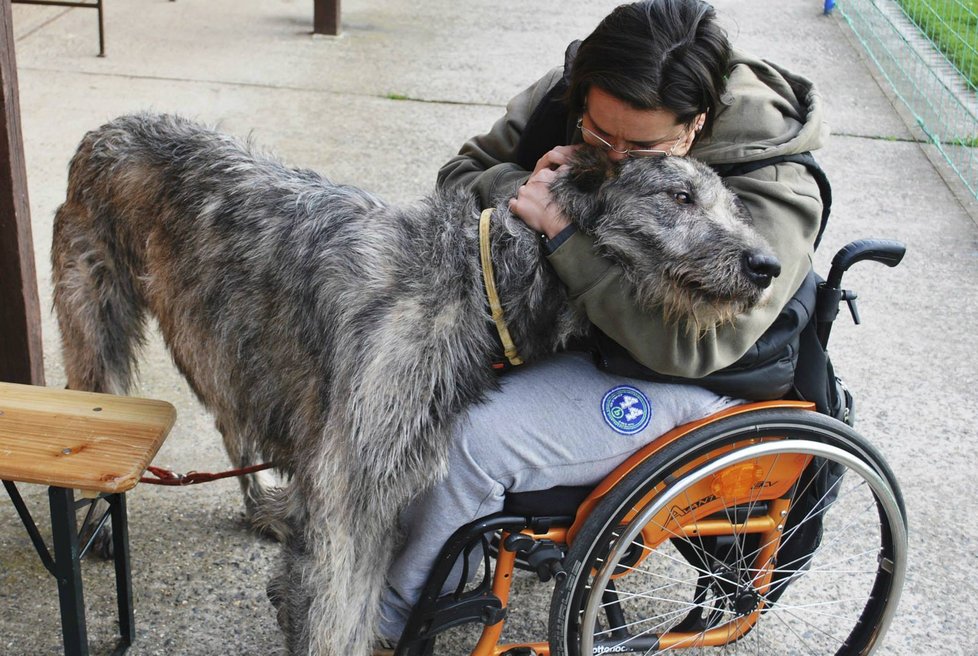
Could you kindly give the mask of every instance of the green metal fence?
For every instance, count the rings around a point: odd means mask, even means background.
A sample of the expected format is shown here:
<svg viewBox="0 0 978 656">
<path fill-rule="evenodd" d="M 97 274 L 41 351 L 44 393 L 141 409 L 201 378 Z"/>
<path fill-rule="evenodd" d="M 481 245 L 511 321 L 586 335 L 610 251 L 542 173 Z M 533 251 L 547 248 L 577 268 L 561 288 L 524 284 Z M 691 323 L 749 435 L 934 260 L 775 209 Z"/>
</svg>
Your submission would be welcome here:
<svg viewBox="0 0 978 656">
<path fill-rule="evenodd" d="M 927 136 L 959 175 L 973 195 L 978 196 L 978 162 L 975 157 L 978 146 L 978 15 L 978 0 L 838 0 L 838 9 Z"/>
</svg>

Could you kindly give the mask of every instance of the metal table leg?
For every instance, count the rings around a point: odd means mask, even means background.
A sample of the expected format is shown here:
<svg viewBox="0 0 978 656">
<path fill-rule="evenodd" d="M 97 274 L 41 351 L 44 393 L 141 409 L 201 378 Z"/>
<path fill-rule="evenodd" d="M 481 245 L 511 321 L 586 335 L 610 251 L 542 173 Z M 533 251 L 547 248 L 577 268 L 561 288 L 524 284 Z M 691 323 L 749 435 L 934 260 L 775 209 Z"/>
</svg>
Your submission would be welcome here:
<svg viewBox="0 0 978 656">
<path fill-rule="evenodd" d="M 51 511 L 55 574 L 58 585 L 65 656 L 85 656 L 89 654 L 80 566 L 79 549 L 73 490 L 54 487 L 49 487 L 49 498 Z"/>
<path fill-rule="evenodd" d="M 131 573 L 131 567 L 128 532 L 126 497 L 124 493 L 107 496 L 111 507 L 111 518 L 113 533 L 113 544 L 114 548 L 113 557 L 115 568 L 120 637 L 119 647 L 115 653 L 120 655 L 135 641 L 135 631 Z"/>
</svg>

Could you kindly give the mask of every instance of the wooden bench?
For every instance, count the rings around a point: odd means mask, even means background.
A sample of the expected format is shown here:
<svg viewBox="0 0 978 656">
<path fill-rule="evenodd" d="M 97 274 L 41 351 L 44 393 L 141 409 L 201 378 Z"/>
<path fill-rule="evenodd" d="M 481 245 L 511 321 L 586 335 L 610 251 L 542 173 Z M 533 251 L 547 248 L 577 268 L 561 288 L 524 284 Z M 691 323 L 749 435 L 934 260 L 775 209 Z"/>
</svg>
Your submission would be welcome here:
<svg viewBox="0 0 978 656">
<path fill-rule="evenodd" d="M 176 412 L 170 404 L 160 401 L 21 385 L 0 382 L 0 476 L 45 567 L 54 575 L 58 583 L 65 655 L 82 656 L 89 654 L 80 564 L 99 528 L 111 517 L 113 530 L 112 540 L 121 638 L 114 654 L 123 654 L 135 638 L 125 492 L 134 487 L 164 441 L 175 420 Z M 48 485 L 53 553 L 48 550 L 14 482 Z M 86 524 L 93 520 L 92 540 L 80 545 L 76 511 L 87 506 Z M 93 517 L 97 499 L 107 500 L 109 508 L 100 518 Z M 75 490 L 81 498 L 76 502 Z"/>
</svg>

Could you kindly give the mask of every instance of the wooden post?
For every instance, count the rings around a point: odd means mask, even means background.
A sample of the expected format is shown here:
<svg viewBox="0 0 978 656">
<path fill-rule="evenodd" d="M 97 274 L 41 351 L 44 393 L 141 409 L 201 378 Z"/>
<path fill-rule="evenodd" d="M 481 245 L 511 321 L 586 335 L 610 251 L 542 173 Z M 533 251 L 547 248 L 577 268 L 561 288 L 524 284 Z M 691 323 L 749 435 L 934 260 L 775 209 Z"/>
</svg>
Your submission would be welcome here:
<svg viewBox="0 0 978 656">
<path fill-rule="evenodd" d="M 314 0 L 314 33 L 336 36 L 340 33 L 340 0 Z"/>
<path fill-rule="evenodd" d="M 0 127 L 0 381 L 44 385 L 40 314 L 30 222 L 26 170 L 21 129 L 16 66 L 10 0 L 0 0 L 0 116 L 2 120 Z"/>
</svg>

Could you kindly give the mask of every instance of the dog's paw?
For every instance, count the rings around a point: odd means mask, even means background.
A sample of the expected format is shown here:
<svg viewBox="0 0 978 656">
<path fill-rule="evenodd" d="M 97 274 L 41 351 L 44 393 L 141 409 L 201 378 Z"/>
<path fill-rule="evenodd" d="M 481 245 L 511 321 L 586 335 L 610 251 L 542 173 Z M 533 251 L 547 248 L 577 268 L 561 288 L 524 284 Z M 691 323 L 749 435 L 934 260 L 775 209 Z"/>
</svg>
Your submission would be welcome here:
<svg viewBox="0 0 978 656">
<path fill-rule="evenodd" d="M 280 543 L 284 543 L 290 535 L 290 530 L 287 522 L 274 517 L 270 517 L 265 514 L 252 514 L 248 519 L 250 526 L 259 536 L 273 540 Z"/>
<path fill-rule="evenodd" d="M 279 609 L 286 598 L 287 590 L 287 582 L 283 576 L 277 576 L 270 579 L 266 587 L 266 596 L 275 609 Z"/>
<path fill-rule="evenodd" d="M 286 519 L 287 511 L 287 487 L 263 487 L 258 495 L 246 497 L 246 518 L 251 528 L 261 536 L 284 544 L 291 532 L 289 525 Z"/>
</svg>

